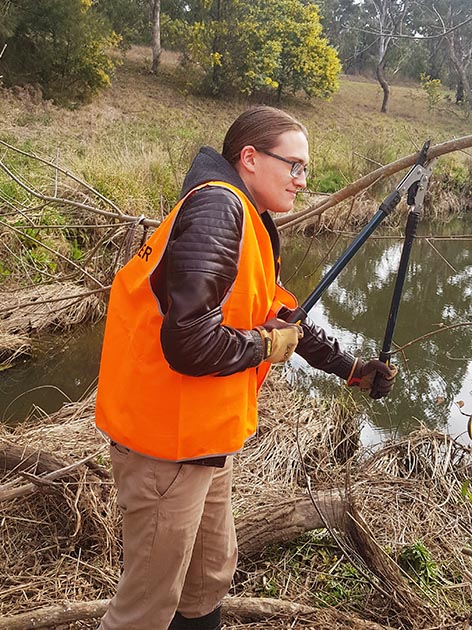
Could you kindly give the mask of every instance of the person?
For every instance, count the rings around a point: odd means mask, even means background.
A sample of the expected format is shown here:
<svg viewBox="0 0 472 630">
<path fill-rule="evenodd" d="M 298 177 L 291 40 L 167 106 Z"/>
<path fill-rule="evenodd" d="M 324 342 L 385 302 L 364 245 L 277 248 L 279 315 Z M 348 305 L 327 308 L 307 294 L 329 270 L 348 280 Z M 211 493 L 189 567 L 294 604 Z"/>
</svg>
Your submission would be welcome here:
<svg viewBox="0 0 472 630">
<path fill-rule="evenodd" d="M 185 178 L 180 201 L 132 259 L 116 275 L 111 290 L 99 377 L 96 408 L 96 424 L 111 440 L 110 450 L 119 506 L 123 514 L 123 574 L 99 628 L 103 630 L 216 630 L 221 627 L 221 600 L 229 590 L 237 559 L 237 546 L 231 506 L 231 474 L 233 457 L 257 430 L 257 394 L 272 364 L 287 361 L 295 350 L 314 367 L 368 390 L 377 371 L 381 374 L 379 388 L 383 396 L 392 389 L 395 371 L 379 361 L 355 358 L 309 319 L 298 325 L 284 321 L 297 304 L 295 298 L 279 282 L 280 248 L 277 230 L 269 212 L 284 213 L 292 210 L 297 193 L 305 187 L 309 154 L 306 128 L 289 114 L 277 108 L 258 106 L 243 112 L 227 130 L 221 154 L 209 147 L 201 147 Z"/>
</svg>

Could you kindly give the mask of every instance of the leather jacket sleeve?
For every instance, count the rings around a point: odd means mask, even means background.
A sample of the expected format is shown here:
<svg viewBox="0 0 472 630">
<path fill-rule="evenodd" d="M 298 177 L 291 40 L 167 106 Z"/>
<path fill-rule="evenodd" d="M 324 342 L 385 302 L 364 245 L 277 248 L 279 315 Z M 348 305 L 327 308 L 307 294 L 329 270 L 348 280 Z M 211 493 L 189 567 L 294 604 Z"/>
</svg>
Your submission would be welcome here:
<svg viewBox="0 0 472 630">
<path fill-rule="evenodd" d="M 151 284 L 165 312 L 161 333 L 161 342 L 166 359 L 174 370 L 190 376 L 215 375 L 224 376 L 258 365 L 263 359 L 263 343 L 258 331 L 236 329 L 222 325 L 223 318 L 221 304 L 236 278 L 243 221 L 243 209 L 239 200 L 231 191 L 218 187 L 206 187 L 190 195 L 180 210 L 167 247 L 164 262 L 165 272 L 160 271 L 160 277 L 151 278 Z"/>
<path fill-rule="evenodd" d="M 297 347 L 296 352 L 306 360 L 312 367 L 320 369 L 327 373 L 333 373 L 347 381 L 355 360 L 351 354 L 344 352 L 340 349 L 339 343 L 335 338 L 328 336 L 324 329 L 314 324 L 311 320 L 307 319 L 302 325 L 304 332 L 304 336 L 300 341 Z"/>
</svg>

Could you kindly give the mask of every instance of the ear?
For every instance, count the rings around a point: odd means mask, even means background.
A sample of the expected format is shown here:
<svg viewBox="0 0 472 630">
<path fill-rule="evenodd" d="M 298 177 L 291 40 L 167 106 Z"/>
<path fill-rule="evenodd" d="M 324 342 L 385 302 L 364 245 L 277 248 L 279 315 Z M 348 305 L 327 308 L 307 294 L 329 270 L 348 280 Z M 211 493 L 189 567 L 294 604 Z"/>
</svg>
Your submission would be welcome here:
<svg viewBox="0 0 472 630">
<path fill-rule="evenodd" d="M 255 169 L 256 156 L 257 150 L 251 145 L 247 145 L 242 148 L 240 155 L 240 165 L 242 169 L 250 173 L 254 173 Z"/>
</svg>

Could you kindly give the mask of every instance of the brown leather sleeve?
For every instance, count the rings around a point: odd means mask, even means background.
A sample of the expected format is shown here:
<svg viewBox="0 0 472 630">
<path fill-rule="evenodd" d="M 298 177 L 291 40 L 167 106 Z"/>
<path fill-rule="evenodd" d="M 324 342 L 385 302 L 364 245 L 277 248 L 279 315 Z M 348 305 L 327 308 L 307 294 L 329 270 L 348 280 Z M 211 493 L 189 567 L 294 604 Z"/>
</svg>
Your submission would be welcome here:
<svg viewBox="0 0 472 630">
<path fill-rule="evenodd" d="M 263 357 L 263 343 L 258 331 L 236 329 L 222 325 L 223 318 L 221 304 L 236 278 L 243 221 L 243 210 L 239 200 L 232 192 L 220 187 L 206 187 L 193 194 L 182 207 L 171 234 L 163 263 L 151 279 L 151 284 L 165 313 L 161 334 L 161 342 L 166 359 L 174 370 L 191 376 L 214 375 L 225 376 L 258 365 Z"/>
</svg>

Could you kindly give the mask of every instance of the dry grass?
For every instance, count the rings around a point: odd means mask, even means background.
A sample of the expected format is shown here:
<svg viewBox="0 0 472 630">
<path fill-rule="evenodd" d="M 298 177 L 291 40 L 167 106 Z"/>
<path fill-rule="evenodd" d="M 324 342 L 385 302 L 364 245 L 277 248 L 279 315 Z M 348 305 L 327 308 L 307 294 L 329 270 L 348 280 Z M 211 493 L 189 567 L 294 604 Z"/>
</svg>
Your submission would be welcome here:
<svg viewBox="0 0 472 630">
<path fill-rule="evenodd" d="M 60 284 L 34 285 L 28 289 L 0 293 L 0 302 L 2 306 L 0 310 L 0 369 L 6 369 L 25 356 L 32 353 L 32 336 L 38 333 L 48 331 L 67 331 L 81 324 L 88 324 L 98 321 L 104 314 L 106 305 L 101 293 L 92 291 L 83 286 L 64 282 Z"/>
<path fill-rule="evenodd" d="M 99 294 L 88 289 L 71 283 L 64 282 L 60 284 L 38 285 L 25 290 L 6 293 L 2 293 L 0 299 L 2 306 L 0 320 L 3 329 L 8 333 L 18 333 L 23 334 L 29 331 L 39 332 L 53 329 L 62 330 L 69 330 L 77 325 L 96 321 L 104 315 L 104 305 L 100 298 Z"/>
<path fill-rule="evenodd" d="M 260 432 L 235 460 L 234 509 L 237 518 L 277 500 L 307 495 L 307 473 L 313 487 L 350 488 L 346 496 L 353 519 L 345 530 L 309 532 L 291 544 L 265 549 L 257 559 L 242 558 L 232 593 L 244 596 L 271 597 L 322 608 L 316 618 L 270 619 L 253 624 L 229 620 L 225 628 L 357 628 L 364 619 L 398 628 L 457 628 L 472 612 L 472 500 L 464 489 L 472 473 L 472 452 L 445 436 L 425 429 L 398 443 L 391 443 L 372 455 L 356 450 L 357 422 L 348 412 L 351 402 L 331 402 L 322 408 L 289 388 L 279 373 L 273 374 L 261 398 Z M 93 425 L 94 396 L 81 403 L 67 406 L 49 418 L 2 431 L 2 449 L 7 445 L 51 453 L 65 463 L 93 455 L 92 463 L 40 492 L 1 504 L 1 560 L 4 570 L 0 601 L 1 614 L 10 615 L 69 600 L 80 601 L 107 598 L 113 593 L 119 574 L 119 522 L 113 485 L 107 475 L 109 464 L 106 442 Z M 431 554 L 429 582 L 425 564 L 418 564 L 416 578 L 407 578 L 395 563 L 421 542 Z M 25 484 L 24 472 L 6 470 L 0 490 Z M 67 628 L 94 628 L 96 624 L 86 621 L 69 624 Z M 300 466 L 300 451 L 305 464 L 305 473 Z"/>
<path fill-rule="evenodd" d="M 42 155 L 55 160 L 113 198 L 123 211 L 154 216 L 173 202 L 192 157 L 202 143 L 220 148 L 225 131 L 233 118 L 250 104 L 247 100 L 218 100 L 189 94 L 176 66 L 176 54 L 164 53 L 160 73 L 156 77 L 149 72 L 151 55 L 149 49 L 136 47 L 124 55 L 113 85 L 92 103 L 74 111 L 60 109 L 49 103 L 35 101 L 30 95 L 15 96 L 4 90 L 0 102 L 0 116 L 3 120 L 2 137 L 22 146 L 26 144 Z M 429 136 L 436 143 L 470 133 L 470 123 L 453 104 L 445 102 L 433 112 L 429 111 L 426 95 L 416 86 L 393 85 L 389 115 L 380 114 L 381 91 L 376 81 L 342 77 L 340 91 L 329 101 L 287 97 L 281 105 L 303 120 L 309 131 L 315 172 L 323 174 L 334 170 L 340 179 L 355 179 L 369 171 L 379 162 L 385 163 L 418 149 Z"/>
<path fill-rule="evenodd" d="M 32 497 L 25 496 L 3 504 L 1 509 L 2 527 L 1 563 L 4 568 L 0 602 L 0 614 L 14 614 L 55 601 L 93 599 L 108 596 L 116 583 L 116 571 L 111 570 L 119 559 L 119 544 L 116 534 L 117 517 L 113 486 L 110 478 L 96 467 L 82 466 L 77 473 L 69 475 L 63 483 L 47 485 Z M 92 420 L 94 404 L 93 398 L 80 404 L 67 407 L 59 414 L 20 428 L 12 434 L 3 433 L 2 449 L 14 443 L 37 452 L 53 453 L 64 465 L 79 460 L 88 455 L 95 454 L 95 461 L 104 462 L 106 448 L 105 441 L 95 428 Z M 2 486 L 17 487 L 25 483 L 24 475 L 28 470 L 21 472 L 17 469 L 5 471 Z M 34 459 L 28 471 L 36 472 Z M 24 439 L 19 440 L 19 434 L 23 434 Z"/>
<path fill-rule="evenodd" d="M 0 373 L 3 369 L 7 369 L 17 361 L 27 356 L 31 355 L 31 341 L 27 335 L 23 335 L 13 334 L 0 330 Z"/>
</svg>

